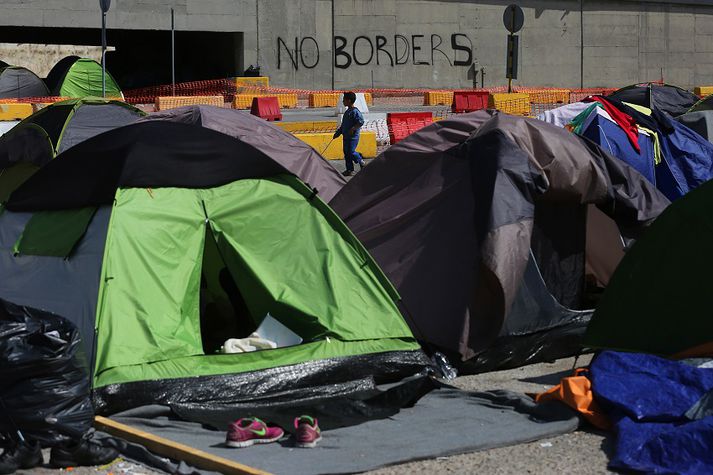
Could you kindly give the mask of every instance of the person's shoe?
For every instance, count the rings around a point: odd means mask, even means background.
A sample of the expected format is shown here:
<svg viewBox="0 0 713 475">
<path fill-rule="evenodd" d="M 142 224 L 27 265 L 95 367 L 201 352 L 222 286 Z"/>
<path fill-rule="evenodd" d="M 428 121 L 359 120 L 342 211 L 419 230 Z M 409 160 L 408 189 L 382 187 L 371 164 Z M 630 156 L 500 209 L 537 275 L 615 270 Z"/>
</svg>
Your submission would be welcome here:
<svg viewBox="0 0 713 475">
<path fill-rule="evenodd" d="M 359 163 L 358 161 L 359 169 L 361 171 L 366 166 L 364 161 L 362 159 Z"/>
<path fill-rule="evenodd" d="M 317 419 L 306 415 L 304 415 L 294 419 L 294 425 L 296 430 L 295 437 L 295 443 L 296 447 L 305 448 L 314 448 L 322 438 L 320 428 L 319 428 Z"/>
<path fill-rule="evenodd" d="M 118 451 L 112 448 L 105 447 L 84 437 L 77 443 L 70 445 L 52 447 L 50 454 L 50 465 L 54 468 L 62 468 L 82 466 L 96 466 L 105 465 L 111 462 L 119 456 Z"/>
<path fill-rule="evenodd" d="M 226 446 L 231 447 L 240 448 L 252 446 L 254 444 L 263 444 L 275 442 L 284 436 L 284 431 L 278 427 L 269 427 L 261 420 L 257 418 L 242 418 L 229 425 L 226 438 Z"/>
<path fill-rule="evenodd" d="M 4 475 L 11 474 L 20 469 L 31 469 L 39 466 L 43 464 L 43 460 L 40 443 L 20 443 L 16 445 L 8 448 L 0 456 L 0 474 Z"/>
<path fill-rule="evenodd" d="M 350 170 L 346 170 L 341 174 L 344 176 L 350 176 L 354 175 L 354 171 Z"/>
</svg>

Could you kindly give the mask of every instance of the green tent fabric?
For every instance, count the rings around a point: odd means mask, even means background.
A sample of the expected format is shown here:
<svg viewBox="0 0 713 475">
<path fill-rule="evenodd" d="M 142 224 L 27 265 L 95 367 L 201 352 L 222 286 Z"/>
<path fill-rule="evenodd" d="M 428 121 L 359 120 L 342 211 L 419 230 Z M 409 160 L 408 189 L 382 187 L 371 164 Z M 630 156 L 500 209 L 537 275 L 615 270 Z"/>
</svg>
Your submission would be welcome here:
<svg viewBox="0 0 713 475">
<path fill-rule="evenodd" d="M 207 387 L 222 395 L 242 375 L 249 379 L 268 378 L 260 387 L 281 387 L 294 377 L 302 384 L 333 384 L 351 378 L 405 377 L 421 371 L 429 364 L 399 309 L 399 295 L 362 245 L 318 194 L 272 159 L 238 139 L 199 126 L 157 121 L 132 124 L 100 135 L 75 146 L 37 172 L 11 195 L 0 221 L 0 298 L 53 312 L 71 319 L 80 327 L 91 367 L 93 389 L 100 400 L 156 403 L 178 384 L 183 395 L 196 391 L 199 397 L 213 397 Z M 220 354 L 220 344 L 231 338 L 247 338 L 269 315 L 301 337 L 303 344 L 240 354 Z M 232 392 L 251 392 L 249 387 L 234 386 Z M 29 205 L 22 196 L 30 196 L 35 203 Z M 49 288 L 47 281 L 61 283 Z"/>
<path fill-rule="evenodd" d="M 247 304 L 256 326 L 268 312 L 312 345 L 310 352 L 298 351 L 265 353 L 262 358 L 250 356 L 249 370 L 301 362 L 317 349 L 325 357 L 337 356 L 344 351 L 369 351 L 375 341 L 390 338 L 390 349 L 415 349 L 411 332 L 402 318 L 393 318 L 400 312 L 377 275 L 381 271 L 365 259 L 365 251 L 354 241 L 346 242 L 332 224 L 296 190 L 302 185 L 295 178 L 284 175 L 268 179 L 241 180 L 218 188 L 193 190 L 170 188 L 151 190 L 134 188 L 118 190 L 108 236 L 97 317 L 97 355 L 95 367 L 96 386 L 131 381 L 139 366 L 143 378 L 184 377 L 221 373 L 226 365 L 206 360 L 201 338 L 199 303 L 202 259 L 206 236 L 206 220 L 209 227 L 208 239 L 213 238 Z M 236 355 L 228 358 L 239 361 L 246 355 Z M 199 358 L 200 364 L 191 365 L 191 358 Z M 354 278 L 360 276 L 356 292 Z M 165 319 L 156 319 L 155 315 L 167 315 Z"/>
<path fill-rule="evenodd" d="M 72 98 L 102 97 L 102 66 L 94 60 L 86 58 L 70 57 L 59 62 L 48 75 L 48 86 L 53 95 Z M 106 98 L 124 98 L 121 90 L 117 83 L 107 70 L 106 75 Z"/>
<path fill-rule="evenodd" d="M 711 298 L 710 277 L 713 261 L 713 182 L 709 182 L 671 204 L 657 219 L 648 231 L 633 246 L 619 265 L 602 298 L 588 328 L 584 344 L 591 347 L 651 353 L 663 355 L 673 355 L 713 342 L 713 302 Z"/>
</svg>

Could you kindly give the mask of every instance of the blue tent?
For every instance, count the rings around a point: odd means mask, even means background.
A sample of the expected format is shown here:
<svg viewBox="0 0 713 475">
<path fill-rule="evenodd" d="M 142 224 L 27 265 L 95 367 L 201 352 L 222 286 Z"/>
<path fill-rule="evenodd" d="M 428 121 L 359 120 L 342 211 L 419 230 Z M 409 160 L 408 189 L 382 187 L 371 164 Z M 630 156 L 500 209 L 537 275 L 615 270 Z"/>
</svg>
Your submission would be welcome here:
<svg viewBox="0 0 713 475">
<path fill-rule="evenodd" d="M 636 150 L 623 130 L 615 123 L 602 116 L 594 109 L 582 124 L 579 133 L 597 143 L 604 149 L 633 167 L 650 181 L 672 201 L 679 198 L 713 177 L 713 145 L 698 134 L 676 121 L 670 121 L 674 131 L 668 133 L 658 133 L 662 155 L 662 162 L 655 165 L 654 140 L 641 132 L 638 137 L 640 151 Z"/>
</svg>

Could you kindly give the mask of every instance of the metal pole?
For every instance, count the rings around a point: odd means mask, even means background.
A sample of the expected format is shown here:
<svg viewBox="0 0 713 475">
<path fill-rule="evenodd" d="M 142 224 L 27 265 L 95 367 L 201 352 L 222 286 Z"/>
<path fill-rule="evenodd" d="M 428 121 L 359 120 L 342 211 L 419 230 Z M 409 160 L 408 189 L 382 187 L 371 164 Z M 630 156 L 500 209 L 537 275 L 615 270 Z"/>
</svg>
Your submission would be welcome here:
<svg viewBox="0 0 713 475">
<path fill-rule="evenodd" d="M 331 13 L 332 17 L 331 26 L 331 39 L 332 43 L 331 48 L 332 52 L 331 65 L 332 69 L 331 82 L 331 88 L 333 92 L 335 89 L 335 63 L 336 59 L 334 47 L 335 45 L 335 41 L 334 37 L 335 31 L 335 0 L 331 0 Z"/>
<path fill-rule="evenodd" d="M 101 59 L 102 67 L 102 97 L 106 98 L 106 64 L 105 60 L 106 46 L 106 13 L 102 11 L 102 55 Z"/>
<path fill-rule="evenodd" d="M 580 89 L 583 89 L 584 67 L 584 35 L 583 26 L 584 28 L 583 21 L 583 0 L 580 0 Z"/>
<path fill-rule="evenodd" d="M 171 8 L 171 56 L 172 78 L 172 95 L 175 96 L 175 25 L 174 12 L 174 8 Z"/>
</svg>

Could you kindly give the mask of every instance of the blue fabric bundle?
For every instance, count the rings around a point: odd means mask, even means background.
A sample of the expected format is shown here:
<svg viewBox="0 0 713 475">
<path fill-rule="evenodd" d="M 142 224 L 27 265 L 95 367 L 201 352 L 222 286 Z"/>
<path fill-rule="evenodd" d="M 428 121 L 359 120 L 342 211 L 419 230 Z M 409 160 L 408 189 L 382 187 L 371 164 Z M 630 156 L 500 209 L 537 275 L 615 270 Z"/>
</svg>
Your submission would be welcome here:
<svg viewBox="0 0 713 475">
<path fill-rule="evenodd" d="M 713 474 L 713 416 L 709 415 L 694 421 L 686 414 L 695 406 L 700 410 L 700 401 L 712 399 L 707 394 L 713 390 L 713 369 L 704 369 L 646 354 L 603 351 L 589 365 L 595 399 L 610 416 L 615 425 L 617 434 L 616 453 L 610 462 L 610 468 L 634 470 L 651 473 Z M 699 415 L 711 414 L 709 410 L 692 411 Z"/>
</svg>

